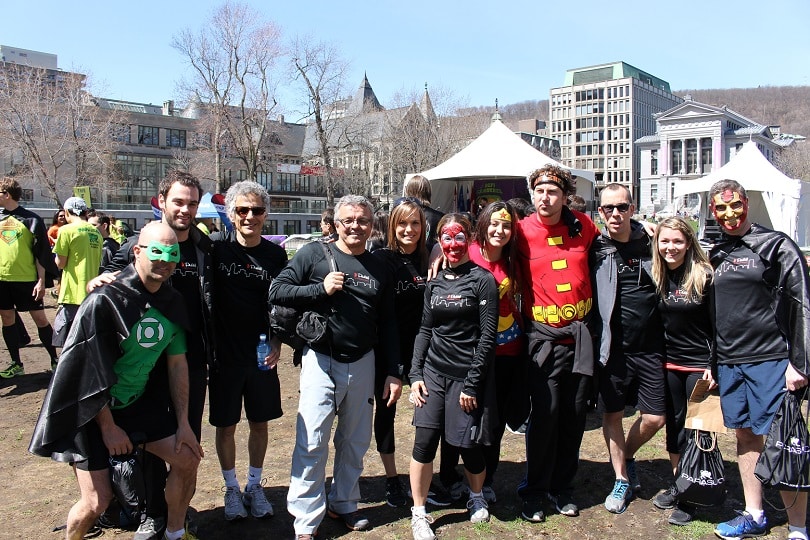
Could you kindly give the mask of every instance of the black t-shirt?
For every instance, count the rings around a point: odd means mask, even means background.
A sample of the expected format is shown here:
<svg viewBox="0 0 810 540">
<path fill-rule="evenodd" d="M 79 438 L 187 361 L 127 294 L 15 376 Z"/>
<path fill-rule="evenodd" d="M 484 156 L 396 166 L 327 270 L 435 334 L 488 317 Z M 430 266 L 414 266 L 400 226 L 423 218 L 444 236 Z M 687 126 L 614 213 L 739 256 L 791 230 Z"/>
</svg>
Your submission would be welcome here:
<svg viewBox="0 0 810 540">
<path fill-rule="evenodd" d="M 423 370 L 425 365 L 448 378 L 464 382 L 464 392 L 472 396 L 481 395 L 488 366 L 495 354 L 498 313 L 498 288 L 491 273 L 469 261 L 454 269 L 443 270 L 437 277 L 429 282 L 426 288 L 421 328 L 415 342 L 411 380 L 423 380 Z"/>
<path fill-rule="evenodd" d="M 191 367 L 200 367 L 206 364 L 206 358 L 203 337 L 203 327 L 201 287 L 196 248 L 192 240 L 188 239 L 179 243 L 181 259 L 177 265 L 172 275 L 170 283 L 185 299 L 189 318 L 190 330 L 186 337 L 187 341 L 187 359 Z"/>
<path fill-rule="evenodd" d="M 711 324 L 709 314 L 709 306 L 708 293 L 710 289 L 710 283 L 706 284 L 702 298 L 697 302 L 687 297 L 686 293 L 679 285 L 682 281 L 685 270 L 685 264 L 670 273 L 666 299 L 660 301 L 659 306 L 664 329 L 667 362 L 690 368 L 707 368 L 709 364 L 711 339 Z"/>
<path fill-rule="evenodd" d="M 728 256 L 715 267 L 713 290 L 715 309 L 715 335 L 718 363 L 723 364 L 751 363 L 788 357 L 788 348 L 786 339 L 780 333 L 775 315 L 771 306 L 773 301 L 769 288 L 763 283 L 763 273 L 766 269 L 760 257 L 739 240 L 728 252 Z"/>
<path fill-rule="evenodd" d="M 426 280 L 426 270 L 416 253 L 410 254 L 399 253 L 386 248 L 373 251 L 374 256 L 382 260 L 389 268 L 394 278 L 395 300 L 394 298 L 400 341 L 400 362 L 409 370 L 414 345 L 414 341 L 420 327 L 423 309 Z"/>
<path fill-rule="evenodd" d="M 239 244 L 233 233 L 216 233 L 211 236 L 213 243 L 213 315 L 216 322 L 217 358 L 219 362 L 247 365 L 255 363 L 256 346 L 262 333 L 270 335 L 268 317 L 268 293 L 271 282 L 287 264 L 287 253 L 283 248 L 263 238 L 257 246 L 246 247 Z"/>
<path fill-rule="evenodd" d="M 389 267 L 377 257 L 366 251 L 356 256 L 342 252 L 335 243 L 325 244 L 333 254 L 338 271 L 345 274 L 343 289 L 330 296 L 326 292 L 323 283 L 324 278 L 331 270 L 321 243 L 313 242 L 300 248 L 289 264 L 274 281 L 270 293 L 271 302 L 307 310 L 315 310 L 329 315 L 330 345 L 317 350 L 341 362 L 354 362 L 374 347 L 378 343 L 388 363 L 388 374 L 399 377 L 399 344 L 394 297 L 393 277 Z"/>
<path fill-rule="evenodd" d="M 657 308 L 658 298 L 654 283 L 642 266 L 643 262 L 650 261 L 650 251 L 648 238 L 642 237 L 625 243 L 613 241 L 617 250 L 616 261 L 618 277 L 618 287 L 616 305 L 612 315 L 611 326 L 614 336 L 621 336 L 621 341 L 614 339 L 616 345 L 621 342 L 624 352 L 635 353 L 663 353 L 663 330 Z"/>
</svg>

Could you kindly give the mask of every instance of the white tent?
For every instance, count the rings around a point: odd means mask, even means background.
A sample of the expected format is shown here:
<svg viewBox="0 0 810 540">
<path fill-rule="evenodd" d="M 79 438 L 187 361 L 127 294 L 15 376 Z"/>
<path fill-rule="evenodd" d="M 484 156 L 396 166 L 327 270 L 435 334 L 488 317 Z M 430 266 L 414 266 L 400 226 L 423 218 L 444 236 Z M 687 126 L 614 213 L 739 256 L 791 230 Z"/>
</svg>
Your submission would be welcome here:
<svg viewBox="0 0 810 540">
<path fill-rule="evenodd" d="M 594 172 L 568 168 L 537 150 L 510 130 L 499 120 L 494 120 L 488 129 L 463 149 L 438 166 L 420 173 L 432 183 L 432 206 L 445 212 L 457 210 L 456 196 L 460 192 L 469 194 L 474 180 L 487 180 L 491 181 L 523 179 L 532 171 L 550 163 L 567 168 L 577 179 L 577 193 L 588 201 L 593 200 Z"/>
<path fill-rule="evenodd" d="M 696 180 L 687 180 L 676 183 L 674 194 L 677 197 L 692 193 L 701 193 L 701 223 L 705 225 L 705 220 L 708 213 L 708 191 L 715 182 L 725 179 L 737 180 L 745 189 L 749 197 L 749 218 L 753 221 L 787 234 L 801 245 L 808 244 L 808 212 L 800 203 L 800 197 L 803 192 L 810 195 L 810 185 L 788 177 L 772 165 L 758 149 L 755 142 L 749 140 L 730 161 L 719 169 Z"/>
</svg>

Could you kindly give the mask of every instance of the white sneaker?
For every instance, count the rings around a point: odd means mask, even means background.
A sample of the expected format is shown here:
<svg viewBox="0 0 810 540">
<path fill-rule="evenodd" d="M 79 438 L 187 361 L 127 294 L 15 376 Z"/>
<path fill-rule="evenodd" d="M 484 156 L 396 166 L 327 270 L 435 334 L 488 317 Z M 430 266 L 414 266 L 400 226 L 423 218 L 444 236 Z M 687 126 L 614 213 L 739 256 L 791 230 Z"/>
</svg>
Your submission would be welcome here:
<svg viewBox="0 0 810 540">
<path fill-rule="evenodd" d="M 430 526 L 435 521 L 429 514 L 416 515 L 412 514 L 412 520 L 411 524 L 413 537 L 414 540 L 435 540 L 436 537 Z"/>
<path fill-rule="evenodd" d="M 490 519 L 487 502 L 482 495 L 474 497 L 471 496 L 466 505 L 470 513 L 470 519 L 471 523 L 475 523 L 488 522 Z"/>
<path fill-rule="evenodd" d="M 242 494 L 240 489 L 236 487 L 227 487 L 226 485 L 224 499 L 224 509 L 225 519 L 228 521 L 245 518 L 249 515 L 242 501 Z"/>
<path fill-rule="evenodd" d="M 495 492 L 491 486 L 483 486 L 482 493 L 484 498 L 488 504 L 493 504 L 497 502 L 497 498 Z"/>
<path fill-rule="evenodd" d="M 274 513 L 272 505 L 267 499 L 260 483 L 252 486 L 247 486 L 242 497 L 242 503 L 245 508 L 249 508 L 252 516 L 256 518 L 272 517 Z"/>
</svg>

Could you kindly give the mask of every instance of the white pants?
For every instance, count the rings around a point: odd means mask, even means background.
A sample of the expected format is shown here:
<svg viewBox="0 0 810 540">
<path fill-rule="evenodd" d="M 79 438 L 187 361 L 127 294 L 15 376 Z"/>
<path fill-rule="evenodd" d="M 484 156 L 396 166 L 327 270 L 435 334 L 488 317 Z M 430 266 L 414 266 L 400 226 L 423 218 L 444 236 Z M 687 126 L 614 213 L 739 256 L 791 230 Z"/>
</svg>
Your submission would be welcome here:
<svg viewBox="0 0 810 540">
<path fill-rule="evenodd" d="M 337 424 L 334 437 L 335 454 L 333 478 L 329 498 L 329 508 L 340 514 L 354 512 L 360 499 L 359 480 L 363 470 L 363 459 L 371 442 L 374 396 L 375 364 L 373 349 L 354 363 L 340 363 L 307 347 L 304 352 L 300 377 L 300 394 L 296 428 L 296 442 L 292 458 L 291 480 L 287 500 L 288 510 L 295 518 L 294 526 L 296 534 L 311 534 L 316 531 L 327 510 L 325 487 L 329 439 L 333 423 L 337 414 Z"/>
</svg>

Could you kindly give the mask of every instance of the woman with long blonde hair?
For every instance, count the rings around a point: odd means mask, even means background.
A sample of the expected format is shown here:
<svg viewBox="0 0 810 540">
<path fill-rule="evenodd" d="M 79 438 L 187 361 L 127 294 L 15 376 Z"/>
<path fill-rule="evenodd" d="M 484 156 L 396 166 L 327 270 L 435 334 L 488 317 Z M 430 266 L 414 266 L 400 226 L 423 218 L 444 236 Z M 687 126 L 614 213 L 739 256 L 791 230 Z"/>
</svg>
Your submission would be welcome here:
<svg viewBox="0 0 810 540">
<path fill-rule="evenodd" d="M 690 224 L 680 217 L 670 217 L 658 224 L 654 237 L 652 259 L 652 273 L 659 296 L 659 307 L 665 331 L 667 396 L 666 401 L 666 444 L 674 475 L 689 434 L 684 430 L 687 401 L 699 379 L 712 380 L 709 363 L 712 333 L 709 311 L 708 294 L 713 273 L 712 268 Z M 653 499 L 653 504 L 660 509 L 674 509 L 668 522 L 675 525 L 684 525 L 691 521 L 694 508 L 678 501 L 678 492 L 673 479 L 671 486 Z"/>
</svg>

